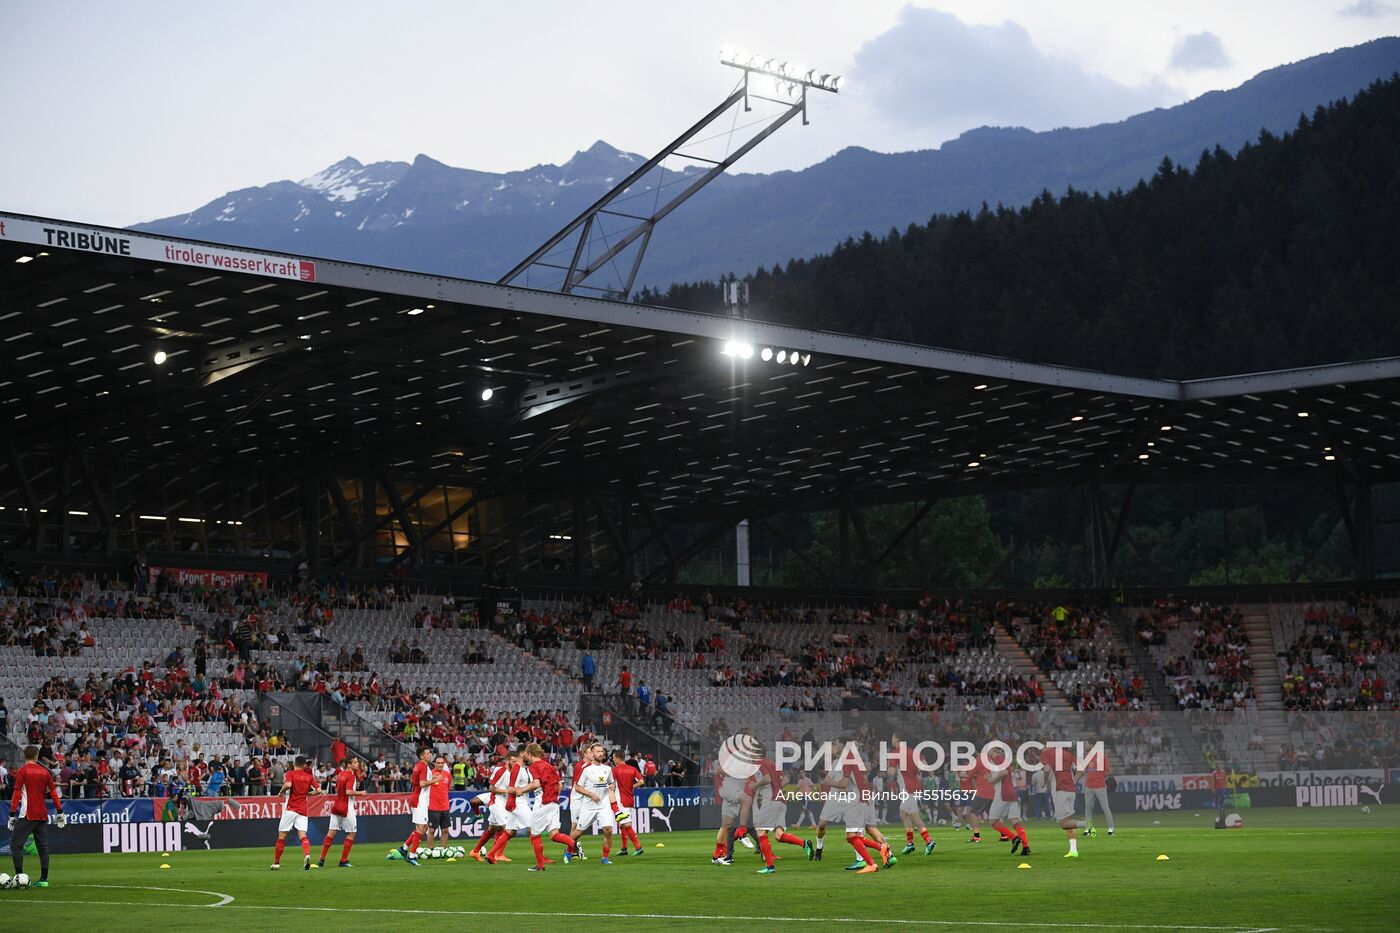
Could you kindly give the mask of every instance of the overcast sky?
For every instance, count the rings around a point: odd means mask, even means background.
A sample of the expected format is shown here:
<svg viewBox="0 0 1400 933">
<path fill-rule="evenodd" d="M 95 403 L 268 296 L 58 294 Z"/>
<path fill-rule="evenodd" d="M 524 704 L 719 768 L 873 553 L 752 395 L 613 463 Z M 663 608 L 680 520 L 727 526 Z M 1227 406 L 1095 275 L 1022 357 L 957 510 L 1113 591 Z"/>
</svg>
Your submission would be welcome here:
<svg viewBox="0 0 1400 933">
<path fill-rule="evenodd" d="M 886 152 L 930 147 L 978 125 L 1075 126 L 1110 121 L 1238 84 L 1263 69 L 1400 31 L 1400 0 L 941 0 L 937 2 L 717 0 L 704 5 L 646 2 L 361 2 L 357 0 L 241 0 L 216 4 L 177 0 L 0 0 L 0 209 L 119 226 L 191 210 L 230 190 L 308 175 L 349 154 L 362 161 L 410 160 L 419 152 L 456 166 L 501 172 L 564 159 L 598 139 L 648 155 L 712 107 L 731 89 L 733 74 L 716 62 L 725 44 L 845 73 L 841 97 L 812 100 L 812 125 L 787 127 L 740 163 L 748 172 L 802 168 L 852 144 Z"/>
</svg>

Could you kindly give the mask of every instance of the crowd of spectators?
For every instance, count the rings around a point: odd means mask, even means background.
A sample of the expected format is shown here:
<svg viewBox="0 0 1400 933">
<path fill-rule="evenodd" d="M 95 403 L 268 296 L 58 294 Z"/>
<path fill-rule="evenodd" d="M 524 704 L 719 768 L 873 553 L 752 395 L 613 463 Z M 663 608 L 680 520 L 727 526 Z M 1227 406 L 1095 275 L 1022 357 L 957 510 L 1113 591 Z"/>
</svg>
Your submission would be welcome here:
<svg viewBox="0 0 1400 933">
<path fill-rule="evenodd" d="M 1400 628 L 1395 617 L 1374 600 L 1364 600 L 1337 609 L 1315 606 L 1309 607 L 1304 616 L 1305 630 L 1282 652 L 1284 667 L 1282 687 L 1285 708 L 1290 710 L 1331 711 L 1394 710 L 1400 707 L 1393 683 L 1386 680 L 1383 662 L 1389 661 L 1391 670 L 1395 670 L 1395 655 L 1400 652 Z"/>
<path fill-rule="evenodd" d="M 1237 608 L 1199 600 L 1159 599 L 1136 619 L 1138 637 L 1145 646 L 1181 645 L 1182 639 L 1168 639 L 1171 633 L 1184 631 L 1190 634 L 1190 651 L 1169 657 L 1162 663 L 1162 671 L 1181 708 L 1226 711 L 1248 708 L 1254 698 L 1253 667 L 1249 652 L 1250 642 L 1244 628 L 1242 612 Z"/>
</svg>

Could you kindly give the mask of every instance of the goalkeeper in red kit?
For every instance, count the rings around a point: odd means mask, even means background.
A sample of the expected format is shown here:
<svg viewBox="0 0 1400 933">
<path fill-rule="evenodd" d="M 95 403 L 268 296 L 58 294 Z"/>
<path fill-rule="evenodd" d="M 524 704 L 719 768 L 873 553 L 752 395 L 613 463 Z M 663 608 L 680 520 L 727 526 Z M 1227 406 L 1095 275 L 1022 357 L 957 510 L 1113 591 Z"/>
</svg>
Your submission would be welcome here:
<svg viewBox="0 0 1400 933">
<path fill-rule="evenodd" d="M 13 773 L 14 790 L 10 805 L 8 827 L 11 832 L 11 854 L 16 876 L 23 871 L 24 847 L 30 835 L 34 837 L 40 861 L 40 880 L 32 883 L 31 887 L 49 887 L 50 852 L 47 838 L 48 810 L 45 796 L 51 798 L 57 815 L 56 824 L 60 829 L 67 826 L 67 818 L 62 812 L 62 804 L 52 772 L 38 763 L 39 746 L 29 745 L 24 750 L 25 763 Z"/>
</svg>

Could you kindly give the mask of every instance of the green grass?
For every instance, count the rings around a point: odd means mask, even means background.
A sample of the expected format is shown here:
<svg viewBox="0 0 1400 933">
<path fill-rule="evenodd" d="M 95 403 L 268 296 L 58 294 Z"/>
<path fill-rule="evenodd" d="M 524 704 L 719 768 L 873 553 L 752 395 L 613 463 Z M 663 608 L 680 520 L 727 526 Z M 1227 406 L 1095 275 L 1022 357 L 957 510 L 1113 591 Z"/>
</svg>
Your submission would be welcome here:
<svg viewBox="0 0 1400 933">
<path fill-rule="evenodd" d="M 1066 861 L 1063 831 L 1032 820 L 1030 871 L 991 838 L 977 846 L 965 845 L 966 832 L 936 828 L 937 852 L 902 857 L 897 868 L 864 877 L 843 871 L 852 851 L 836 831 L 827 835 L 827 860 L 810 864 L 796 847 L 782 846 L 777 875 L 759 876 L 760 860 L 741 847 L 731 868 L 709 865 L 713 833 L 682 833 L 647 837 L 647 854 L 600 866 L 596 838 L 585 863 L 551 865 L 544 875 L 528 873 L 529 844 L 511 842 L 512 865 L 427 862 L 420 868 L 383 860 L 388 844 L 358 845 L 351 870 L 300 871 L 300 849 L 289 847 L 281 873 L 270 873 L 270 848 L 152 855 L 56 856 L 49 890 L 0 891 L 0 928 L 136 930 L 265 930 L 277 926 L 338 928 L 347 923 L 375 930 L 470 929 L 557 930 L 601 922 L 608 929 L 703 929 L 750 920 L 772 928 L 904 929 L 1187 929 L 1315 931 L 1395 930 L 1400 924 L 1400 807 L 1376 807 L 1369 816 L 1355 810 L 1247 811 L 1244 830 L 1214 831 L 1208 813 L 1120 818 L 1117 836 L 1081 840 L 1081 859 Z M 889 839 L 902 847 L 902 830 L 888 830 Z M 233 902 L 212 908 L 224 894 Z"/>
</svg>

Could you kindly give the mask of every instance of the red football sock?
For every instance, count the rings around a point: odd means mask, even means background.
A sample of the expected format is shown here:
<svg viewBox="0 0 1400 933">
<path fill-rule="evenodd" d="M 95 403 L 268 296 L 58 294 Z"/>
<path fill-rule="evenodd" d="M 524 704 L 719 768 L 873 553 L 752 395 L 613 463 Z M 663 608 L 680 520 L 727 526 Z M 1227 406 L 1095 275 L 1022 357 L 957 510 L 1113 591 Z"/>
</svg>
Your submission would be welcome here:
<svg viewBox="0 0 1400 933">
<path fill-rule="evenodd" d="M 1015 838 L 1015 834 L 1010 831 L 1007 827 L 998 821 L 993 824 L 993 828 L 999 832 L 1000 836 L 1000 841 L 1006 841 Z"/>
<path fill-rule="evenodd" d="M 479 853 L 495 835 L 495 831 L 489 829 L 483 833 L 473 849 L 473 853 Z"/>
<path fill-rule="evenodd" d="M 925 843 L 931 841 L 930 832 L 925 828 L 920 830 L 920 835 L 922 839 Z"/>
<path fill-rule="evenodd" d="M 737 840 L 742 838 L 747 835 L 748 829 L 744 826 L 739 826 L 734 833 L 734 839 Z"/>
<path fill-rule="evenodd" d="M 785 831 L 776 837 L 778 842 L 798 846 L 805 846 L 805 840 Z"/>
<path fill-rule="evenodd" d="M 543 841 L 541 837 L 532 835 L 530 839 L 535 854 L 537 867 L 543 868 L 544 864 Z"/>
<path fill-rule="evenodd" d="M 867 865 L 874 865 L 873 859 L 869 853 L 865 839 L 859 835 L 852 835 L 847 837 L 848 841 L 853 847 L 858 855 L 865 861 Z"/>
<path fill-rule="evenodd" d="M 354 843 L 354 839 L 347 839 L 343 845 L 340 861 L 343 862 L 348 862 L 351 850 Z"/>
<path fill-rule="evenodd" d="M 912 846 L 913 842 L 914 834 L 912 829 L 908 829 L 910 830 L 906 830 L 906 843 Z"/>
<path fill-rule="evenodd" d="M 771 845 L 768 835 L 764 834 L 759 834 L 758 839 L 759 848 L 767 867 L 773 867 L 774 861 Z"/>
<path fill-rule="evenodd" d="M 275 843 L 274 858 L 274 864 L 279 864 L 285 847 L 285 840 L 280 839 Z"/>
<path fill-rule="evenodd" d="M 497 840 L 490 853 L 490 858 L 494 859 L 503 854 L 510 837 L 509 833 L 503 830 L 498 833 Z"/>
<path fill-rule="evenodd" d="M 1023 826 L 1017 826 L 1016 829 L 1017 834 L 1021 841 L 1023 847 L 1029 848 L 1029 842 L 1025 830 Z"/>
<path fill-rule="evenodd" d="M 328 836 L 323 842 L 319 861 L 324 862 L 334 841 Z"/>
<path fill-rule="evenodd" d="M 300 841 L 301 842 L 301 846 L 304 856 L 309 856 L 311 851 L 311 845 L 308 838 L 302 837 Z"/>
<path fill-rule="evenodd" d="M 407 849 L 411 854 L 416 853 L 421 837 L 419 832 L 415 829 L 407 838 L 404 844 Z"/>
<path fill-rule="evenodd" d="M 602 850 L 602 857 L 605 858 L 609 857 L 611 850 L 611 836 L 605 838 Z"/>
<path fill-rule="evenodd" d="M 721 842 L 717 842 L 714 851 L 713 857 L 717 859 L 725 856 L 727 851 L 725 844 Z"/>
<path fill-rule="evenodd" d="M 638 836 L 634 828 L 630 826 L 627 826 L 624 831 L 625 835 L 630 839 L 635 849 L 640 850 L 642 847 Z"/>
<path fill-rule="evenodd" d="M 577 851 L 577 844 L 571 837 L 561 832 L 555 831 L 551 837 L 552 841 L 562 844 L 570 851 L 576 853 Z"/>
</svg>

